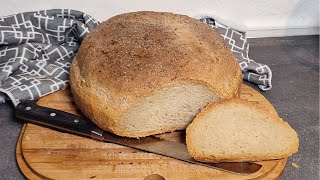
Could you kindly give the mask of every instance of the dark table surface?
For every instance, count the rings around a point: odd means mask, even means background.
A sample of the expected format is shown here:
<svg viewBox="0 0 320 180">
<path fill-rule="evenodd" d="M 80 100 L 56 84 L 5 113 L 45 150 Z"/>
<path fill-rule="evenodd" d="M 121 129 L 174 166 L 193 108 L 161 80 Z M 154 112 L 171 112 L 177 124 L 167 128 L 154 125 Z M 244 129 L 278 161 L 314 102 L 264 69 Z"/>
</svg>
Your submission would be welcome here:
<svg viewBox="0 0 320 180">
<path fill-rule="evenodd" d="M 272 82 L 273 88 L 269 91 L 265 92 L 261 92 L 274 106 L 282 118 L 288 121 L 291 126 L 296 130 L 299 136 L 300 142 L 299 152 L 290 157 L 287 166 L 280 179 L 286 179 L 290 180 L 297 179 L 306 179 L 310 180 L 319 179 L 319 36 L 302 36 L 298 37 L 268 38 L 250 39 L 250 58 L 262 63 L 268 64 L 273 73 Z M 23 123 L 17 121 L 13 116 L 13 107 L 10 103 L 0 104 L 0 180 L 25 179 L 17 166 L 15 156 L 15 146 Z M 292 161 L 296 163 L 300 166 L 297 169 L 291 166 Z M 253 85 L 247 84 L 256 89 L 259 89 Z"/>
</svg>

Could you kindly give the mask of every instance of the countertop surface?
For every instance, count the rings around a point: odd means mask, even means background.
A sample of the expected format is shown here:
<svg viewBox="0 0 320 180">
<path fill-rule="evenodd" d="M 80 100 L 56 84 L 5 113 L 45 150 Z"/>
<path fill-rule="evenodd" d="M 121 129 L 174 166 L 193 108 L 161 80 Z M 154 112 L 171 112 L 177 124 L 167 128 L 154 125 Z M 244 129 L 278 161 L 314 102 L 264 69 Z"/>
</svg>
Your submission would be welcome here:
<svg viewBox="0 0 320 180">
<path fill-rule="evenodd" d="M 298 37 L 266 38 L 250 39 L 250 50 L 249 57 L 259 62 L 269 65 L 273 73 L 272 82 L 273 87 L 270 91 L 264 92 L 260 91 L 274 106 L 278 112 L 279 116 L 284 119 L 297 131 L 300 141 L 299 152 L 290 157 L 286 168 L 280 178 L 284 180 L 303 179 L 319 179 L 319 36 L 300 36 Z M 15 155 L 15 148 L 21 128 L 23 124 L 14 118 L 14 107 L 8 102 L 0 105 L 0 180 L 25 179 L 17 165 Z M 290 164 L 294 161 L 300 168 L 295 168 Z M 253 87 L 258 90 L 258 88 L 250 83 L 245 83 Z"/>
</svg>

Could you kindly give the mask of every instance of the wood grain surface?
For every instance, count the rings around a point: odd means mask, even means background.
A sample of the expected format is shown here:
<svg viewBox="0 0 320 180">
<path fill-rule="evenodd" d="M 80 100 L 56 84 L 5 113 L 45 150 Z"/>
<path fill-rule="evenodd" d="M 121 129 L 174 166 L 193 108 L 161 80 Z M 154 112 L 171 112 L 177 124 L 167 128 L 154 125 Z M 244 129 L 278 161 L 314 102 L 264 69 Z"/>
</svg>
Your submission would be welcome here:
<svg viewBox="0 0 320 180">
<path fill-rule="evenodd" d="M 287 159 L 257 162 L 263 166 L 257 173 L 238 175 L 225 172 L 197 165 L 190 164 L 174 159 L 140 151 L 130 148 L 114 144 L 101 142 L 81 137 L 59 132 L 31 124 L 27 124 L 21 133 L 21 137 L 17 145 L 17 161 L 20 168 L 27 178 L 32 179 L 117 179 L 161 179 L 161 177 L 168 179 L 275 179 L 279 177 L 286 165 Z M 78 112 L 69 89 L 65 89 L 42 98 L 38 102 L 39 105 L 53 108 L 77 114 Z M 260 106 L 276 114 L 275 110 L 269 101 L 263 97 L 260 93 L 245 85 L 242 86 L 241 98 L 255 102 Z M 175 141 L 183 141 L 179 135 L 181 132 L 161 134 L 162 138 Z"/>
</svg>

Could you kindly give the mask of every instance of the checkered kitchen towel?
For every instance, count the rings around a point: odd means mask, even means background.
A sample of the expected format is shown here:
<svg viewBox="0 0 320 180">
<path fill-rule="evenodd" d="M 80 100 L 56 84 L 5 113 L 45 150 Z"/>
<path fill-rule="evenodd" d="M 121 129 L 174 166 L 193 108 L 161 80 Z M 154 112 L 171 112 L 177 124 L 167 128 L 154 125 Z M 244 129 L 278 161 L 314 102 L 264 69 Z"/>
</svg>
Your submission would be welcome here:
<svg viewBox="0 0 320 180">
<path fill-rule="evenodd" d="M 99 22 L 87 14 L 77 11 L 65 9 L 51 10 L 32 12 L 21 13 L 0 18 L 0 92 L 3 93 L 0 99 L 4 100 L 5 95 L 11 99 L 14 105 L 18 104 L 20 100 L 33 100 L 54 92 L 64 87 L 68 81 L 70 64 L 82 41 L 86 36 Z"/>
<path fill-rule="evenodd" d="M 0 103 L 5 101 L 8 97 L 16 106 L 22 100 L 34 100 L 63 88 L 69 82 L 69 70 L 71 62 L 77 51 L 82 41 L 86 36 L 99 22 L 87 14 L 78 11 L 66 9 L 55 9 L 51 10 L 21 13 L 0 18 Z M 221 24 L 208 17 L 204 17 L 199 19 L 217 30 L 223 36 L 226 42 L 237 59 L 243 72 L 244 79 L 257 84 L 263 90 L 267 90 L 271 88 L 271 72 L 267 65 L 259 64 L 248 58 L 248 52 L 249 46 L 243 32 L 236 31 Z"/>
</svg>

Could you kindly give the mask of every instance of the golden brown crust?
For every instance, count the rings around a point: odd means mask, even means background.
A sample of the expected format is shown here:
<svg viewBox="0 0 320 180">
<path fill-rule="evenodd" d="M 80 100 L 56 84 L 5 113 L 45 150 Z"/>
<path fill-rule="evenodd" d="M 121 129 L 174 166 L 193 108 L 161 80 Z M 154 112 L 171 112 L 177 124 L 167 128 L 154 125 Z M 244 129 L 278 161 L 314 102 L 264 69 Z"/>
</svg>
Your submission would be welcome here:
<svg viewBox="0 0 320 180">
<path fill-rule="evenodd" d="M 284 125 L 291 129 L 291 126 L 276 115 L 262 108 L 256 104 L 246 100 L 237 98 L 230 99 L 223 99 L 213 102 L 209 104 L 203 109 L 200 112 L 192 122 L 186 129 L 186 142 L 189 153 L 193 156 L 196 160 L 204 162 L 231 162 L 254 161 L 259 161 L 264 160 L 279 159 L 286 158 L 290 156 L 294 153 L 298 152 L 299 143 L 297 134 L 294 130 L 292 136 L 295 136 L 294 141 L 294 145 L 291 150 L 286 153 L 282 153 L 276 154 L 275 153 L 269 154 L 257 154 L 255 155 L 243 153 L 241 156 L 237 155 L 229 155 L 227 158 L 225 155 L 217 156 L 213 156 L 207 157 L 197 153 L 191 139 L 194 135 L 193 134 L 194 130 L 197 126 L 207 114 L 216 108 L 216 107 L 231 104 L 240 104 L 254 109 L 261 112 L 261 113 L 265 114 L 274 120 L 278 123 L 286 124 Z"/>
<path fill-rule="evenodd" d="M 239 65 L 219 34 L 214 30 L 205 24 L 186 16 L 169 13 L 149 12 L 136 12 L 116 16 L 102 23 L 93 30 L 83 42 L 73 62 L 71 69 L 71 86 L 77 104 L 86 115 L 101 127 L 117 134 L 125 135 L 121 130 L 117 130 L 117 122 L 125 110 L 130 107 L 144 97 L 167 86 L 179 83 L 188 83 L 203 84 L 221 98 L 230 98 L 239 96 L 242 79 Z M 109 98 L 113 101 L 105 100 Z"/>
</svg>

